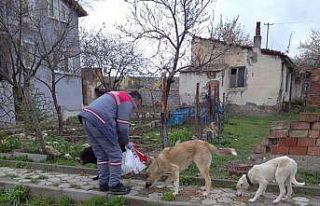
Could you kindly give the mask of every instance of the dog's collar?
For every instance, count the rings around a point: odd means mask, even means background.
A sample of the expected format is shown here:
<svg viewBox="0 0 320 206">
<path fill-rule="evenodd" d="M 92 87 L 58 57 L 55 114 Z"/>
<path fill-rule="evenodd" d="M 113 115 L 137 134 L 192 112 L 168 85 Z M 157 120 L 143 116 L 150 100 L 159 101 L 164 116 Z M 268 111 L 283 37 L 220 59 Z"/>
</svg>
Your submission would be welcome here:
<svg viewBox="0 0 320 206">
<path fill-rule="evenodd" d="M 253 184 L 248 175 L 247 173 L 245 176 L 247 181 L 250 186 L 254 185 Z"/>
</svg>

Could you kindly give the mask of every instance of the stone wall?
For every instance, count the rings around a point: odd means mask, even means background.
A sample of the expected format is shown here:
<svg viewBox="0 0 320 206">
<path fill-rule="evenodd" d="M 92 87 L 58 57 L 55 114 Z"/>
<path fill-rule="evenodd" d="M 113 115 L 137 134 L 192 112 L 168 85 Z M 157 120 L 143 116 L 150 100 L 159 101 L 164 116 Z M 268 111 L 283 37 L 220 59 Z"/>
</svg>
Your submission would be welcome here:
<svg viewBox="0 0 320 206">
<path fill-rule="evenodd" d="M 143 101 L 142 105 L 145 107 L 153 107 L 153 102 L 156 110 L 156 111 L 160 112 L 161 108 L 161 91 L 159 90 L 155 90 L 151 91 L 146 89 L 140 89 L 139 92 L 141 93 Z M 169 106 L 169 110 L 173 110 L 179 107 L 180 107 L 180 103 L 179 92 L 178 90 L 171 90 L 169 94 L 168 102 Z"/>
<path fill-rule="evenodd" d="M 267 116 L 272 114 L 276 114 L 278 109 L 277 106 L 259 106 L 255 104 L 251 103 L 246 103 L 245 105 L 227 104 L 225 107 L 226 112 L 230 115 L 235 116 L 245 116 L 249 115 L 260 116 Z"/>
<path fill-rule="evenodd" d="M 273 123 L 270 130 L 269 141 L 269 145 L 271 150 L 271 154 L 284 155 L 297 155 L 320 156 L 320 113 L 300 113 L 298 121 L 294 121 L 288 122 L 289 121 L 275 122 Z"/>
</svg>

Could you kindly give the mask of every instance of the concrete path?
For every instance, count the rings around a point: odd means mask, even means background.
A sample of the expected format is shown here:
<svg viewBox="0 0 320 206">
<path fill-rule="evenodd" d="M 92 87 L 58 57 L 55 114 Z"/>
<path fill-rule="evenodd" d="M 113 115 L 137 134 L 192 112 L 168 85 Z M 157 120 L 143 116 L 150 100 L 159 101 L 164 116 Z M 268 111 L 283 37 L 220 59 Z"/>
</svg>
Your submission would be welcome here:
<svg viewBox="0 0 320 206">
<path fill-rule="evenodd" d="M 164 203 L 161 199 L 163 193 L 171 189 L 164 188 L 160 182 L 155 189 L 145 189 L 143 180 L 125 179 L 124 183 L 132 187 L 132 191 L 125 197 L 130 198 L 137 198 L 146 201 L 158 202 L 161 205 L 244 205 L 263 205 L 272 205 L 272 201 L 275 199 L 277 194 L 266 193 L 265 197 L 260 198 L 256 203 L 248 204 L 248 199 L 254 195 L 254 193 L 248 193 L 243 197 L 239 198 L 235 196 L 235 190 L 228 188 L 214 188 L 212 192 L 206 197 L 202 197 L 200 189 L 196 186 L 184 186 L 180 187 L 181 190 L 175 201 L 169 203 L 169 202 Z M 78 196 L 82 196 L 82 200 L 84 196 L 89 198 L 88 194 L 95 195 L 107 195 L 104 193 L 98 192 L 97 185 L 97 181 L 93 181 L 91 176 L 72 174 L 66 174 L 54 172 L 45 172 L 41 170 L 20 169 L 5 167 L 0 167 L 0 185 L 5 182 L 7 184 L 11 182 L 14 184 L 24 184 L 32 187 L 33 186 L 43 188 L 55 188 L 59 190 L 68 191 L 78 195 L 71 195 L 74 199 Z M 295 205 L 299 206 L 314 205 L 320 205 L 320 193 L 319 196 L 311 196 L 293 195 L 293 199 L 287 202 L 282 202 L 277 205 L 284 206 Z"/>
</svg>

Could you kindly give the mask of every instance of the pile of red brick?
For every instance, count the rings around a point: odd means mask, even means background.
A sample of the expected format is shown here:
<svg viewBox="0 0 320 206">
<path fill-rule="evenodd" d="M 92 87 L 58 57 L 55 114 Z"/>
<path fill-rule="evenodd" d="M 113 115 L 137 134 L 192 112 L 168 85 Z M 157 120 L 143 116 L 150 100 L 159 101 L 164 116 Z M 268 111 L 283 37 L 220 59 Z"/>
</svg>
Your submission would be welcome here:
<svg viewBox="0 0 320 206">
<path fill-rule="evenodd" d="M 299 113 L 299 121 L 283 122 L 274 122 L 271 126 L 269 138 L 269 144 L 271 148 L 271 153 L 284 155 L 288 154 L 293 155 L 301 155 L 320 156 L 320 113 Z"/>
</svg>

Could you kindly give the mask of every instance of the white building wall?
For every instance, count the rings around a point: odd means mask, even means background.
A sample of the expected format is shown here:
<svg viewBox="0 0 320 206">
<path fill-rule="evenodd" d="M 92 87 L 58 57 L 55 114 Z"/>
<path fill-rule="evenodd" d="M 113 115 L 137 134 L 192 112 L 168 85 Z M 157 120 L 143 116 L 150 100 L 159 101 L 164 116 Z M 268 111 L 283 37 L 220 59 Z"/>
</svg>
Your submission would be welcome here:
<svg viewBox="0 0 320 206">
<path fill-rule="evenodd" d="M 220 82 L 220 100 L 223 101 L 223 92 L 225 95 L 227 103 L 239 105 L 254 104 L 258 106 L 276 106 L 279 100 L 279 95 L 280 87 L 282 86 L 283 95 L 287 97 L 285 90 L 286 75 L 287 69 L 285 66 L 282 75 L 282 61 L 279 56 L 267 55 L 263 55 L 258 50 L 256 54 L 257 61 L 253 62 L 252 58 L 247 57 L 253 54 L 252 53 L 248 54 L 249 50 L 235 48 L 233 51 L 224 55 L 224 62 L 230 66 L 226 70 L 221 72 L 217 76 L 217 78 Z M 205 85 L 210 79 L 208 78 L 206 73 L 198 73 L 191 72 L 187 73 L 181 73 L 179 77 L 180 79 L 179 90 L 181 102 L 182 105 L 193 105 L 196 91 L 196 83 L 200 82 L 200 94 L 205 91 Z M 230 88 L 230 75 L 231 67 L 237 67 L 240 66 L 246 66 L 246 86 L 242 88 Z M 283 83 L 281 86 L 281 77 L 283 79 Z M 224 77 L 222 82 L 222 76 Z"/>
<path fill-rule="evenodd" d="M 224 91 L 225 91 L 228 103 L 240 105 L 244 105 L 248 103 L 255 104 L 259 106 L 275 106 L 278 100 L 279 90 L 281 83 L 281 61 L 280 57 L 276 56 L 266 55 L 262 55 L 258 53 L 257 62 L 250 65 L 246 62 L 242 65 L 234 65 L 237 66 L 246 66 L 247 71 L 246 74 L 246 86 L 242 88 L 230 88 L 230 68 L 226 72 L 225 79 L 225 83 Z"/>
<path fill-rule="evenodd" d="M 193 105 L 195 101 L 196 88 L 196 84 L 199 83 L 199 89 L 200 94 L 206 91 L 205 89 L 206 83 L 209 79 L 205 73 L 197 73 L 197 75 L 194 74 L 196 73 L 181 73 L 179 77 L 179 91 L 181 104 L 182 106 L 189 105 Z"/>
</svg>

